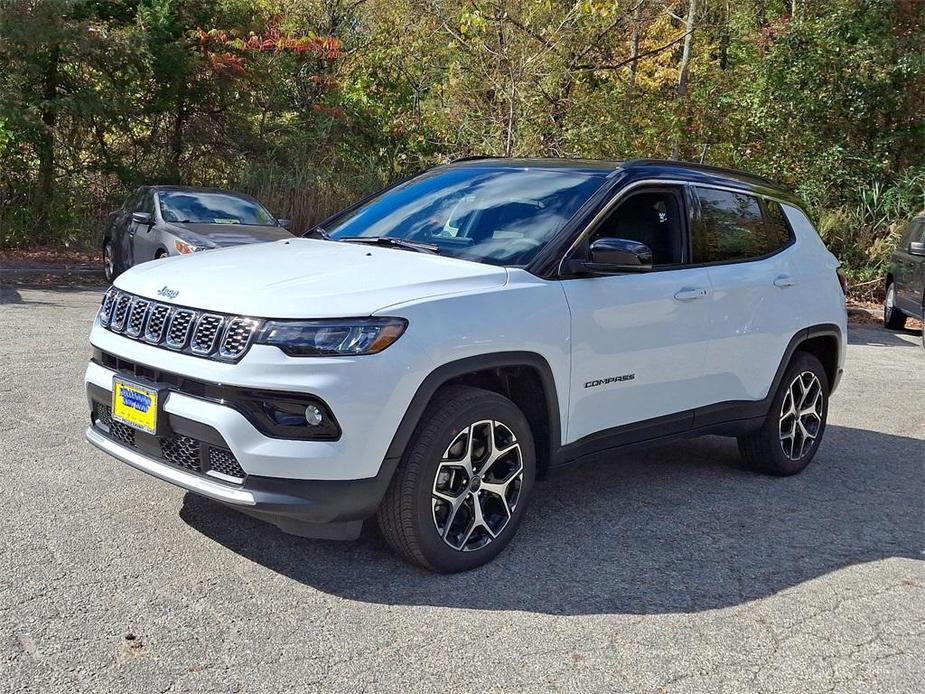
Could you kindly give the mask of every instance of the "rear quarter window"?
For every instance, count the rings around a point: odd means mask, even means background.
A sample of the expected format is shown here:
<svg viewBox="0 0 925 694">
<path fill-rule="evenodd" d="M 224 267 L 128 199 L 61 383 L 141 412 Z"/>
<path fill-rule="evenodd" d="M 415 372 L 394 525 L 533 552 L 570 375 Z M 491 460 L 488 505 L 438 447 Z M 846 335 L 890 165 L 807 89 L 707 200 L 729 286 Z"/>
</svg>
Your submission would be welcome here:
<svg viewBox="0 0 925 694">
<path fill-rule="evenodd" d="M 757 197 L 742 193 L 715 189 L 695 187 L 694 191 L 699 204 L 700 212 L 692 234 L 692 263 L 729 262 L 763 257 L 785 247 L 791 240 L 790 229 L 780 205 L 772 201 L 767 201 L 763 212 L 761 203 Z"/>
</svg>

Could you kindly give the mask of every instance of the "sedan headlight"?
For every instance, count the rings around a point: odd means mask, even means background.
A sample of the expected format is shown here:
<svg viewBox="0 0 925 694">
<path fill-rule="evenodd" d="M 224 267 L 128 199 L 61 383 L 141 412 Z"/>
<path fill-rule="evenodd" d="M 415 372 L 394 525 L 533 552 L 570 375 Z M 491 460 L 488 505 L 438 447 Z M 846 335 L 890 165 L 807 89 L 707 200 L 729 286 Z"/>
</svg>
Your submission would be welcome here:
<svg viewBox="0 0 925 694">
<path fill-rule="evenodd" d="M 357 319 L 288 321 L 267 321 L 257 338 L 256 343 L 276 346 L 290 356 L 341 356 L 374 354 L 384 350 L 400 337 L 408 325 L 406 320 L 399 318 L 370 318 Z"/>
<path fill-rule="evenodd" d="M 176 250 L 181 254 L 190 254 L 208 249 L 208 247 L 193 244 L 180 240 L 176 240 L 175 243 Z"/>
</svg>

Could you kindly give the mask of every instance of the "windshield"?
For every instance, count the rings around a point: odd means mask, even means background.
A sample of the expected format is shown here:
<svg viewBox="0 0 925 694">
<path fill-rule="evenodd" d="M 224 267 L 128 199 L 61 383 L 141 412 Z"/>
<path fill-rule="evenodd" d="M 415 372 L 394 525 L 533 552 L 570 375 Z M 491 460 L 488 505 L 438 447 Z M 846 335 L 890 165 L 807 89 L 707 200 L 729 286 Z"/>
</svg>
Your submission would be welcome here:
<svg viewBox="0 0 925 694">
<path fill-rule="evenodd" d="M 333 240 L 361 237 L 389 237 L 436 246 L 440 254 L 497 265 L 526 265 L 567 221 L 604 183 L 604 174 L 555 169 L 532 169 L 478 166 L 436 170 L 390 189 L 352 210 L 343 213 L 325 224 L 325 229 Z"/>
<path fill-rule="evenodd" d="M 267 210 L 253 200 L 226 193 L 204 193 L 184 191 L 162 191 L 158 193 L 161 215 L 166 222 L 179 222 L 221 224 L 240 224 L 270 226 L 277 226 L 276 220 Z"/>
</svg>

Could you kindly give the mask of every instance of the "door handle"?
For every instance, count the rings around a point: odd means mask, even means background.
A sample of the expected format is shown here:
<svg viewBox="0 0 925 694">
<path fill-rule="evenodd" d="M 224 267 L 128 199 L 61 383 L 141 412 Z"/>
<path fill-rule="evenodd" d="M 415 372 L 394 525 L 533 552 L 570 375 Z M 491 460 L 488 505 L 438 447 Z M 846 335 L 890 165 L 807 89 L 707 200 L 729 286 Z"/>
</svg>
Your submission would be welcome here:
<svg viewBox="0 0 925 694">
<path fill-rule="evenodd" d="M 779 275 L 773 282 L 774 286 L 781 288 L 786 288 L 794 286 L 796 282 L 791 276 L 787 275 Z"/>
<path fill-rule="evenodd" d="M 684 288 L 674 294 L 674 298 L 679 301 L 690 301 L 704 298 L 708 295 L 708 291 L 703 288 Z"/>
</svg>

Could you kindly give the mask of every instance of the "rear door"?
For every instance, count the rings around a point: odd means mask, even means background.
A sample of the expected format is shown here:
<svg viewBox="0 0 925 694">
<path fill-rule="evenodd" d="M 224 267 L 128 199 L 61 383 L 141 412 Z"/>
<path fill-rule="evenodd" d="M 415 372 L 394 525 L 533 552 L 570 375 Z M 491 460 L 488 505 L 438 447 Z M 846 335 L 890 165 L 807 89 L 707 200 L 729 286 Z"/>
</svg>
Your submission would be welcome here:
<svg viewBox="0 0 925 694">
<path fill-rule="evenodd" d="M 707 351 L 703 383 L 706 399 L 713 403 L 760 400 L 766 396 L 790 339 L 803 326 L 798 297 L 801 291 L 793 262 L 794 236 L 779 204 L 745 192 L 697 185 L 691 188 L 698 209 L 691 236 L 692 262 L 708 268 L 712 290 L 709 325 L 710 343 Z"/>
<path fill-rule="evenodd" d="M 690 268 L 685 263 L 688 216 L 684 186 L 647 187 L 629 193 L 591 233 L 589 241 L 601 236 L 630 239 L 647 244 L 653 251 L 654 270 L 648 272 L 566 279 L 561 282 L 570 308 L 572 333 L 570 401 L 566 442 L 575 442 L 589 435 L 630 424 L 661 418 L 659 432 L 667 434 L 690 428 L 692 409 L 706 403 L 701 381 L 706 353 L 710 284 L 707 268 Z"/>
</svg>

